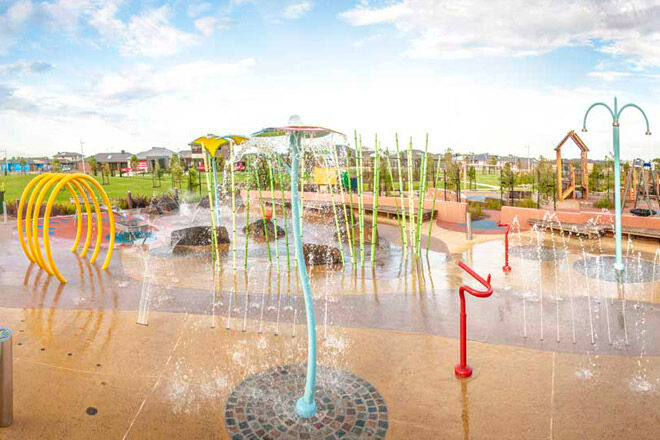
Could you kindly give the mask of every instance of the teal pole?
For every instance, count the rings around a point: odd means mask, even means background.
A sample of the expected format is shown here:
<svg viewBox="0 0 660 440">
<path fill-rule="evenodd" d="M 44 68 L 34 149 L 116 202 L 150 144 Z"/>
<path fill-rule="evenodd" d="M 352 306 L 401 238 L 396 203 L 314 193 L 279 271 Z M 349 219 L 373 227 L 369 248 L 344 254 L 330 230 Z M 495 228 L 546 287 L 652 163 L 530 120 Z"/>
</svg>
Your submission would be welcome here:
<svg viewBox="0 0 660 440">
<path fill-rule="evenodd" d="M 215 206 L 216 226 L 220 227 L 220 203 L 217 180 L 217 165 L 216 160 L 214 156 L 213 157 L 209 156 L 212 162 L 213 179 L 214 187 Z"/>
<path fill-rule="evenodd" d="M 616 96 L 615 98 L 613 111 L 607 104 L 601 102 L 595 103 L 590 106 L 586 112 L 583 121 L 583 132 L 587 132 L 586 123 L 588 114 L 594 107 L 601 106 L 606 108 L 612 117 L 613 123 L 614 177 L 615 218 L 615 233 L 616 259 L 614 267 L 620 277 L 622 277 L 625 267 L 622 258 L 622 205 L 620 183 L 620 147 L 619 124 L 620 116 L 625 109 L 629 107 L 635 108 L 641 112 L 646 124 L 646 135 L 651 135 L 650 127 L 647 116 L 641 108 L 635 104 L 630 103 L 625 105 L 619 109 Z"/>
<path fill-rule="evenodd" d="M 316 336 L 315 313 L 311 289 L 304 258 L 302 243 L 302 233 L 300 217 L 298 182 L 300 151 L 300 133 L 292 132 L 290 136 L 291 172 L 291 201 L 294 244 L 296 251 L 297 268 L 303 291 L 306 310 L 308 337 L 308 353 L 306 382 L 304 395 L 296 403 L 296 411 L 299 416 L 305 418 L 313 417 L 317 410 L 314 398 L 314 393 L 316 378 Z"/>
</svg>

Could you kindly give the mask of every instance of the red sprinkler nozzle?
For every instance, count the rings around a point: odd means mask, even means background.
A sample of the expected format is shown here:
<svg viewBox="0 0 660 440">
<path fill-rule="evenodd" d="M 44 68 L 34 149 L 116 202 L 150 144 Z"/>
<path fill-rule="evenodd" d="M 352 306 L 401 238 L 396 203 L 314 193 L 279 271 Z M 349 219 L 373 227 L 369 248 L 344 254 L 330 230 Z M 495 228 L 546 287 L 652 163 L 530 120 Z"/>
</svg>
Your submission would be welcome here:
<svg viewBox="0 0 660 440">
<path fill-rule="evenodd" d="M 476 297 L 483 298 L 491 296 L 493 292 L 492 287 L 490 283 L 491 279 L 490 273 L 486 280 L 461 261 L 457 264 L 469 274 L 483 285 L 487 289 L 484 291 L 479 291 L 469 286 L 464 285 L 459 288 L 459 294 L 461 302 L 460 321 L 460 363 L 455 366 L 455 375 L 459 378 L 469 378 L 472 374 L 472 368 L 467 364 L 466 341 L 466 315 L 465 296 L 464 291 Z"/>
</svg>

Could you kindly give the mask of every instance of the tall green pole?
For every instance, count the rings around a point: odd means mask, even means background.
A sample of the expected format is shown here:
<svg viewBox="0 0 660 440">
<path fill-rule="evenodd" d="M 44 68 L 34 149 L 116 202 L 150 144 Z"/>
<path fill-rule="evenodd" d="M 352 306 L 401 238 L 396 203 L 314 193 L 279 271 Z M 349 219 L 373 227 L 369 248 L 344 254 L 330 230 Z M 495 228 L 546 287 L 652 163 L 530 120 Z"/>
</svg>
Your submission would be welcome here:
<svg viewBox="0 0 660 440">
<path fill-rule="evenodd" d="M 433 214 L 435 210 L 437 195 L 437 184 L 439 172 L 440 168 L 441 160 L 437 159 L 436 170 L 434 178 L 434 190 L 432 206 L 432 216 L 431 221 L 429 225 L 428 237 L 426 249 L 426 255 L 428 256 L 430 245 L 433 225 L 435 221 Z"/>
<path fill-rule="evenodd" d="M 371 262 L 373 268 L 375 265 L 376 243 L 378 235 L 377 228 L 378 208 L 378 204 L 380 185 L 380 166 L 379 143 L 378 143 L 377 134 L 375 140 L 374 164 L 373 179 L 374 183 L 373 187 L 372 226 L 371 251 Z"/>
<path fill-rule="evenodd" d="M 337 152 L 336 148 L 333 148 L 334 158 L 336 169 L 337 180 L 340 191 L 341 198 L 347 236 L 347 242 L 349 250 L 349 253 L 351 260 L 354 260 L 353 248 L 352 237 L 352 233 L 351 228 L 349 224 L 349 220 L 346 206 L 346 202 L 344 196 L 343 184 L 339 170 L 339 164 Z M 339 240 L 342 241 L 344 237 L 338 236 Z M 348 174 L 349 180 L 349 186 L 350 184 L 350 174 Z"/>
<path fill-rule="evenodd" d="M 260 211 L 262 218 L 262 223 L 267 247 L 267 251 L 269 263 L 272 263 L 272 257 L 270 245 L 269 234 L 266 221 L 265 214 L 261 185 L 260 181 L 260 177 L 258 173 L 258 166 L 255 167 L 256 183 L 258 192 Z"/>
<path fill-rule="evenodd" d="M 267 160 L 268 171 L 270 187 L 271 199 L 272 213 L 274 229 L 275 252 L 276 254 L 276 265 L 277 273 L 280 274 L 280 259 L 279 248 L 278 229 L 276 209 L 275 201 L 274 182 L 273 170 L 272 169 L 271 160 Z"/>
<path fill-rule="evenodd" d="M 404 201 L 404 190 L 402 174 L 401 165 L 401 157 L 398 138 L 398 134 L 395 134 L 396 147 L 397 159 L 398 175 L 399 189 L 399 196 L 402 214 L 401 221 L 402 219 L 403 238 L 402 242 L 403 246 L 403 254 L 405 260 L 407 258 L 408 244 L 408 237 L 406 219 L 406 209 Z"/>
<path fill-rule="evenodd" d="M 404 241 L 404 235 L 402 227 L 401 217 L 399 211 L 396 195 L 394 196 L 395 206 L 395 210 L 397 218 L 397 224 L 398 224 L 401 236 L 401 243 L 405 242 Z M 386 162 L 391 186 L 393 190 L 394 187 L 393 175 L 392 168 L 390 158 L 389 149 L 386 152 Z"/>
<path fill-rule="evenodd" d="M 421 241 L 422 221 L 424 206 L 426 187 L 427 175 L 428 153 L 428 135 L 427 133 L 425 144 L 425 150 L 422 162 L 422 166 L 420 178 L 420 184 L 418 202 L 418 212 L 416 236 L 416 253 L 420 256 L 421 245 Z"/>
<path fill-rule="evenodd" d="M 360 263 L 362 267 L 364 264 L 364 210 L 363 185 L 363 169 L 362 146 L 361 137 L 358 144 L 358 170 L 359 174 L 358 179 L 359 203 L 359 217 L 360 251 Z"/>
<path fill-rule="evenodd" d="M 249 223 L 250 213 L 250 199 L 251 181 L 250 162 L 250 158 L 248 155 L 246 159 L 247 170 L 245 184 L 246 182 L 246 220 L 245 235 L 246 233 L 245 244 L 245 251 L 244 268 L 247 272 L 248 266 L 248 253 L 249 235 L 250 221 Z"/>
<path fill-rule="evenodd" d="M 628 107 L 635 108 L 641 112 L 646 124 L 646 135 L 651 135 L 650 127 L 647 116 L 641 108 L 635 104 L 630 103 L 625 105 L 619 109 L 616 96 L 614 99 L 614 109 L 610 108 L 607 104 L 600 102 L 592 104 L 586 112 L 583 121 L 583 132 L 587 132 L 586 125 L 587 117 L 589 113 L 594 107 L 601 106 L 606 108 L 612 117 L 613 123 L 614 175 L 615 219 L 615 234 L 616 256 L 615 269 L 620 278 L 622 277 L 625 266 L 622 259 L 622 206 L 620 182 L 620 152 L 619 129 L 619 121 L 621 113 Z"/>
<path fill-rule="evenodd" d="M 232 237 L 233 259 L 233 268 L 235 272 L 237 263 L 237 255 L 236 238 L 237 234 L 236 229 L 236 207 L 235 184 L 235 175 L 234 152 L 234 144 L 233 139 L 229 141 L 230 148 L 231 164 L 230 162 L 231 176 L 232 207 Z"/>
<path fill-rule="evenodd" d="M 411 252 L 413 252 L 413 246 L 415 246 L 415 236 L 414 231 L 415 227 L 414 216 L 414 200 L 413 202 L 414 182 L 413 184 L 414 175 L 412 165 L 412 138 L 411 136 L 409 143 L 407 158 L 408 178 L 408 200 L 409 204 L 408 209 L 409 219 L 409 244 L 411 248 Z"/>
<path fill-rule="evenodd" d="M 330 167 L 327 160 L 325 160 L 326 173 L 325 175 L 331 198 L 331 202 L 336 229 L 336 233 L 338 238 L 338 245 L 343 266 L 345 263 L 345 259 L 343 247 L 343 241 L 341 237 L 340 225 L 338 215 L 334 194 L 334 192 L 329 172 Z"/>
<path fill-rule="evenodd" d="M 277 154 L 278 163 L 279 167 L 279 176 L 280 192 L 283 214 L 283 218 L 285 237 L 285 241 L 287 261 L 287 270 L 290 271 L 291 270 L 290 259 L 289 240 L 288 236 L 289 234 L 288 230 L 287 213 L 284 196 L 284 187 L 285 189 L 283 174 L 283 169 L 284 169 L 280 154 Z"/>
</svg>

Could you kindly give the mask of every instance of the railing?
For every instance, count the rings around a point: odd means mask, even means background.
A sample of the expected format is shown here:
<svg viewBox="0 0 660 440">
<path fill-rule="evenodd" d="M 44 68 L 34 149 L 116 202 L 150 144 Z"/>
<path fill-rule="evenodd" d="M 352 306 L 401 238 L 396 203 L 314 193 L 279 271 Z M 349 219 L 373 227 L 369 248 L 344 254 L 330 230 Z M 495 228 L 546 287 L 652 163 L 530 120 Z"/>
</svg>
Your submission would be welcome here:
<svg viewBox="0 0 660 440">
<path fill-rule="evenodd" d="M 493 292 L 492 287 L 490 283 L 491 279 L 490 273 L 486 280 L 461 261 L 457 264 L 470 275 L 482 284 L 487 289 L 484 291 L 479 291 L 469 286 L 464 285 L 459 288 L 459 294 L 461 302 L 460 321 L 460 364 L 455 366 L 455 375 L 460 378 L 466 378 L 472 376 L 472 368 L 467 364 L 466 341 L 467 336 L 466 325 L 466 315 L 465 292 L 476 297 L 483 298 L 491 296 Z"/>
</svg>

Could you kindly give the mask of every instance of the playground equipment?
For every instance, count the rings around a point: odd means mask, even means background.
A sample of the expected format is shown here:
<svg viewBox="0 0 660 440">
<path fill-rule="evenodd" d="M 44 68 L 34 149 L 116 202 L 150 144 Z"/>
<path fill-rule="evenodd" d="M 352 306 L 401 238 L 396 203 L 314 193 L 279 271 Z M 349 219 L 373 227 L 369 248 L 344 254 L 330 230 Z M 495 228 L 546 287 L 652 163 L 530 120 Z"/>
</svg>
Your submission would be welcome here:
<svg viewBox="0 0 660 440">
<path fill-rule="evenodd" d="M 555 148 L 556 154 L 557 182 L 557 193 L 560 200 L 564 200 L 570 196 L 575 200 L 578 189 L 582 199 L 588 199 L 588 187 L 589 179 L 587 158 L 587 154 L 589 150 L 579 136 L 572 130 L 571 130 Z M 580 166 L 578 180 L 576 180 L 576 170 L 572 164 L 568 164 L 565 170 L 561 154 L 563 145 L 570 139 L 580 148 Z M 569 173 L 568 179 L 564 179 L 564 175 L 565 171 Z"/>
<path fill-rule="evenodd" d="M 220 212 L 220 199 L 218 185 L 216 154 L 219 149 L 224 146 L 229 146 L 231 155 L 233 156 L 233 147 L 246 142 L 249 138 L 238 135 L 233 135 L 217 136 L 209 134 L 194 140 L 190 145 L 201 145 L 205 151 L 202 153 L 204 162 L 204 167 L 207 189 L 207 193 L 211 215 L 213 250 L 216 260 L 219 260 L 219 253 L 216 233 L 221 221 Z M 232 235 L 234 266 L 234 271 L 236 268 L 236 203 L 234 187 L 234 168 L 232 165 L 231 170 L 232 198 Z M 211 191 L 211 184 L 208 176 L 209 162 L 211 162 L 213 182 L 213 191 Z"/>
<path fill-rule="evenodd" d="M 509 264 L 509 240 L 508 238 L 511 227 L 510 224 L 506 224 L 500 223 L 497 225 L 500 227 L 506 228 L 505 235 L 505 264 L 502 269 L 505 273 L 511 272 L 511 268 Z"/>
<path fill-rule="evenodd" d="M 317 356 L 315 312 L 309 278 L 303 252 L 301 210 L 298 184 L 302 143 L 303 138 L 311 140 L 317 138 L 322 138 L 334 134 L 344 137 L 342 133 L 320 127 L 298 125 L 299 120 L 298 116 L 291 116 L 288 126 L 275 128 L 266 128 L 252 135 L 255 138 L 268 138 L 279 137 L 289 135 L 289 151 L 291 162 L 290 170 L 291 190 L 291 205 L 294 245 L 298 273 L 303 292 L 306 311 L 308 338 L 308 356 L 306 378 L 304 395 L 296 401 L 296 412 L 300 417 L 309 418 L 313 416 L 317 410 L 314 394 L 316 379 L 316 360 Z"/>
<path fill-rule="evenodd" d="M 586 111 L 583 121 L 583 132 L 587 132 L 586 121 L 589 113 L 594 107 L 599 106 L 605 107 L 609 112 L 613 121 L 613 141 L 614 163 L 614 179 L 615 211 L 615 231 L 616 261 L 614 267 L 618 274 L 621 276 L 625 268 L 622 258 L 622 246 L 621 242 L 622 234 L 622 223 L 621 218 L 622 210 L 620 180 L 620 153 L 619 130 L 619 119 L 624 109 L 631 107 L 635 108 L 641 112 L 646 124 L 646 135 L 651 135 L 648 119 L 643 110 L 635 104 L 630 103 L 625 105 L 619 109 L 616 97 L 614 99 L 614 107 L 612 110 L 607 104 L 600 102 L 592 104 Z"/>
<path fill-rule="evenodd" d="M 660 201 L 658 197 L 660 183 L 657 177 L 657 170 L 653 169 L 651 163 L 645 162 L 641 159 L 635 159 L 632 164 L 625 178 L 625 188 L 622 197 L 622 211 L 625 207 L 627 200 L 634 200 L 634 205 L 630 212 L 634 215 L 641 216 L 648 216 L 653 215 L 657 212 L 652 207 L 651 201 L 654 197 L 660 208 Z M 641 196 L 641 202 L 645 202 L 648 209 L 638 208 Z"/>
<path fill-rule="evenodd" d="M 464 291 L 476 297 L 483 298 L 491 296 L 493 292 L 492 286 L 490 284 L 491 277 L 490 273 L 485 281 L 484 279 L 461 261 L 457 264 L 469 274 L 483 285 L 487 291 L 478 291 L 470 286 L 464 285 L 459 288 L 459 294 L 461 302 L 460 321 L 460 363 L 455 366 L 455 375 L 460 378 L 469 378 L 472 374 L 472 368 L 467 364 L 466 341 L 466 313 L 465 296 Z"/>
<path fill-rule="evenodd" d="M 76 237 L 71 251 L 76 253 L 82 233 L 82 218 L 81 199 L 85 207 L 87 222 L 85 242 L 80 256 L 84 258 L 90 246 L 92 231 L 92 216 L 89 199 L 91 199 L 96 216 L 96 229 L 97 235 L 94 249 L 90 262 L 94 264 L 98 256 L 103 237 L 101 209 L 94 188 L 98 191 L 106 207 L 110 231 L 109 236 L 109 248 L 102 268 L 107 269 L 112 256 L 115 239 L 115 222 L 110 202 L 106 193 L 98 182 L 88 175 L 79 173 L 72 174 L 52 173 L 46 173 L 37 176 L 28 183 L 21 196 L 17 213 L 17 228 L 20 244 L 25 254 L 31 262 L 35 263 L 50 275 L 54 275 L 62 284 L 67 281 L 60 273 L 53 259 L 49 238 L 50 217 L 55 199 L 64 186 L 69 191 L 75 204 L 77 225 Z M 44 246 L 46 257 L 44 260 L 39 241 L 39 215 L 42 203 L 48 195 L 42 226 Z M 25 208 L 25 216 L 22 215 Z"/>
</svg>

